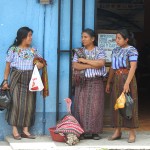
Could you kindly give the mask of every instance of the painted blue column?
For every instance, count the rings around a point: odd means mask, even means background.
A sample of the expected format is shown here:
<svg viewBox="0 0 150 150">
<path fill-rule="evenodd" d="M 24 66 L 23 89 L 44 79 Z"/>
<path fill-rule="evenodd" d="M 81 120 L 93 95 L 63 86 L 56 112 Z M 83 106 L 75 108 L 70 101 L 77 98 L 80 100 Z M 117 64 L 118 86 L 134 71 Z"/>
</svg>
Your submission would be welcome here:
<svg viewBox="0 0 150 150">
<path fill-rule="evenodd" d="M 69 53 L 61 53 L 61 62 L 60 82 L 60 117 L 61 117 L 67 113 L 66 110 L 66 105 L 64 100 L 67 96 L 68 98 L 69 76 Z M 83 14 L 82 5 L 82 0 L 74 0 L 73 3 L 73 26 L 72 24 L 73 32 L 73 40 L 72 42 L 73 48 L 77 47 L 81 47 L 81 41 L 82 23 L 82 12 Z M 70 36 L 69 38 L 70 26 L 70 14 L 69 16 L 70 7 L 69 0 L 62 0 L 61 17 L 61 49 L 64 50 L 69 50 L 69 42 Z M 93 0 L 86 0 L 85 3 L 85 28 L 89 28 L 94 29 L 94 7 L 95 5 Z"/>
<path fill-rule="evenodd" d="M 69 53 L 67 52 L 61 52 L 60 55 L 60 98 L 59 96 L 60 104 L 60 116 L 63 116 L 66 111 L 66 105 L 64 99 L 68 97 L 69 85 Z M 60 50 L 69 50 L 70 40 L 70 0 L 62 0 L 61 5 L 61 13 L 60 30 Z"/>
<path fill-rule="evenodd" d="M 56 89 L 57 71 L 57 43 L 58 25 L 58 1 L 56 0 L 55 1 L 53 5 L 47 5 L 46 8 L 46 13 L 45 34 L 45 38 L 44 42 L 45 46 L 44 55 L 48 65 L 47 67 L 49 82 L 49 90 L 50 96 L 46 98 L 46 134 L 49 134 L 47 129 L 50 127 L 55 126 L 56 122 L 55 123 L 56 113 Z M 39 109 L 43 109 L 41 108 L 42 104 L 42 100 L 39 106 Z M 42 110 L 41 111 L 42 113 Z"/>
<path fill-rule="evenodd" d="M 95 0 L 85 0 L 85 28 L 89 28 L 94 29 L 94 17 L 95 5 L 94 1 L 95 3 Z"/>
</svg>

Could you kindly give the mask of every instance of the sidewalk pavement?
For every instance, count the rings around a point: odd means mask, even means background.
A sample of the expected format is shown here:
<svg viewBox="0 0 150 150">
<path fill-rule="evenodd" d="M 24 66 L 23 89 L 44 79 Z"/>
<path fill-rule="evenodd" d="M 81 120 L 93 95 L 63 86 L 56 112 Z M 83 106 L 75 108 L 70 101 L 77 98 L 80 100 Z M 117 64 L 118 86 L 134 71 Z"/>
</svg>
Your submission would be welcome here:
<svg viewBox="0 0 150 150">
<path fill-rule="evenodd" d="M 106 131 L 101 135 L 102 139 L 98 140 L 87 139 L 85 140 L 81 140 L 77 145 L 73 146 L 69 146 L 64 143 L 52 141 L 51 137 L 49 136 L 39 136 L 35 139 L 21 139 L 20 141 L 16 140 L 14 140 L 12 136 L 10 136 L 6 137 L 6 142 L 0 142 L 0 150 L 110 150 L 124 150 L 124 149 L 128 150 L 132 149 L 137 150 L 135 149 L 142 150 L 150 150 L 150 132 L 137 132 L 137 136 L 136 141 L 135 143 L 127 143 L 128 136 L 128 132 L 126 131 L 123 132 L 122 137 L 120 140 L 110 141 L 107 140 L 107 137 L 111 135 L 112 135 L 112 131 L 110 132 L 111 131 L 106 132 Z"/>
</svg>

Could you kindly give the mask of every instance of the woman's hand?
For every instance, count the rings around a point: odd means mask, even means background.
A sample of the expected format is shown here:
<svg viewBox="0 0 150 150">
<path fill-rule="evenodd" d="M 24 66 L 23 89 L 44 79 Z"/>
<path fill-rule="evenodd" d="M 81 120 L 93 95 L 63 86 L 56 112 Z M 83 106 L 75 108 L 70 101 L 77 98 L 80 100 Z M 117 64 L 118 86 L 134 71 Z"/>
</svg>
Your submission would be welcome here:
<svg viewBox="0 0 150 150">
<path fill-rule="evenodd" d="M 83 58 L 79 58 L 78 61 L 79 63 L 83 63 L 86 64 L 87 62 L 87 60 Z"/>
<path fill-rule="evenodd" d="M 3 83 L 2 88 L 3 90 L 10 89 L 8 85 L 9 84 L 4 82 L 4 85 Z"/>
<path fill-rule="evenodd" d="M 38 62 L 36 64 L 38 69 L 40 69 L 44 67 L 44 65 L 42 63 Z"/>
<path fill-rule="evenodd" d="M 127 84 L 126 82 L 124 85 L 123 91 L 124 93 L 128 93 L 130 91 L 129 86 L 128 82 Z"/>
<path fill-rule="evenodd" d="M 110 93 L 110 84 L 108 82 L 106 85 L 105 91 L 106 93 Z"/>
</svg>

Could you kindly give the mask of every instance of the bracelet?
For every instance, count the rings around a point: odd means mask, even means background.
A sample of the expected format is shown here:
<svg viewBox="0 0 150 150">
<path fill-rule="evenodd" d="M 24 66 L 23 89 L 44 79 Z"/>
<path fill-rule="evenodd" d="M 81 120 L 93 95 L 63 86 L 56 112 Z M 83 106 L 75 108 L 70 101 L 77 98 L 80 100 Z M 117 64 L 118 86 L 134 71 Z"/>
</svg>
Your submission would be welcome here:
<svg viewBox="0 0 150 150">
<path fill-rule="evenodd" d="M 8 80 L 6 79 L 4 79 L 3 82 L 4 84 L 8 84 Z"/>
<path fill-rule="evenodd" d="M 2 86 L 5 86 L 3 85 L 8 84 L 8 82 L 5 83 L 4 82 Z"/>
</svg>

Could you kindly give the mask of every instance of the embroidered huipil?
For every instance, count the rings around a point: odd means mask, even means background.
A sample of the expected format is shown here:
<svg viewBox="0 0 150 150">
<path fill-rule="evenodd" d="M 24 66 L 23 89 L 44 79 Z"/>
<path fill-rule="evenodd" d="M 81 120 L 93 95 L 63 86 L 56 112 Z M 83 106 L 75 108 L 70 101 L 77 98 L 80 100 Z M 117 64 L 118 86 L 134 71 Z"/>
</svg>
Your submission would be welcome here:
<svg viewBox="0 0 150 150">
<path fill-rule="evenodd" d="M 6 59 L 6 62 L 10 62 L 10 66 L 11 68 L 13 67 L 19 70 L 33 70 L 33 61 L 34 57 L 41 57 L 41 56 L 37 51 L 37 49 L 31 48 L 24 49 L 17 47 L 12 46 L 8 51 Z"/>
<path fill-rule="evenodd" d="M 97 60 L 101 59 L 105 60 L 105 53 L 103 49 L 99 47 L 95 46 L 95 47 L 94 49 L 90 51 L 86 49 L 85 48 L 84 46 L 83 51 L 86 56 L 86 59 L 93 60 Z M 85 77 L 89 78 L 99 76 L 105 76 L 107 72 L 106 73 L 106 69 L 104 65 L 103 67 L 102 67 L 99 69 L 92 69 L 88 68 L 90 69 L 85 69 Z M 78 57 L 76 53 L 75 54 L 73 60 L 73 62 L 78 62 Z"/>
<path fill-rule="evenodd" d="M 128 62 L 130 62 L 137 61 L 138 59 L 138 53 L 136 48 L 132 46 L 129 46 L 125 48 L 118 47 L 116 48 L 112 51 L 112 68 L 115 69 L 124 68 L 128 68 L 129 66 L 128 67 Z"/>
</svg>

